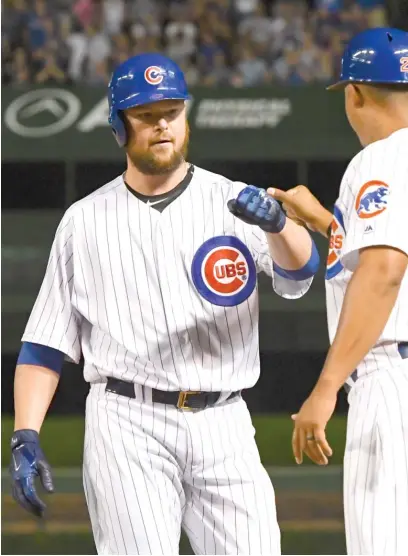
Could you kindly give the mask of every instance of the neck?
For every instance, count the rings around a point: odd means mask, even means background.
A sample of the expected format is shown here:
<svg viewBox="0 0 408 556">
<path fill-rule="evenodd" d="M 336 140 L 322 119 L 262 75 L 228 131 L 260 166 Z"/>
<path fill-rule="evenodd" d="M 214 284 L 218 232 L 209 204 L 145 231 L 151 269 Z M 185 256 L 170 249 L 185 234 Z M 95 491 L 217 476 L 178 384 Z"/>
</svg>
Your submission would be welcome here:
<svg viewBox="0 0 408 556">
<path fill-rule="evenodd" d="M 176 169 L 164 175 L 147 175 L 140 172 L 128 159 L 128 166 L 124 178 L 129 187 L 140 194 L 149 196 L 158 195 L 168 192 L 175 188 L 183 179 L 186 175 L 189 164 L 185 161 Z"/>
<path fill-rule="evenodd" d="M 370 143 L 385 139 L 391 135 L 395 132 L 401 129 L 408 128 L 408 107 L 403 110 L 399 107 L 394 107 L 394 110 L 388 116 L 383 118 L 379 118 L 373 121 L 374 125 L 373 131 Z"/>
</svg>

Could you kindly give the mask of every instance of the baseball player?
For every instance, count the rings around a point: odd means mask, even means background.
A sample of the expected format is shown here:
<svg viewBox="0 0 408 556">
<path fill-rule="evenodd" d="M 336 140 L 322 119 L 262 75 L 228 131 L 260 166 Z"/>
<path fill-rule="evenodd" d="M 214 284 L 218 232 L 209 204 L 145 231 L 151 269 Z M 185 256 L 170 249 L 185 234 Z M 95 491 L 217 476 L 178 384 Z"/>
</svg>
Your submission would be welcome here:
<svg viewBox="0 0 408 556">
<path fill-rule="evenodd" d="M 182 72 L 174 62 L 160 54 L 143 54 L 127 60 L 114 71 L 109 87 L 109 122 L 119 145 L 126 150 L 127 171 L 68 209 L 56 232 L 44 280 L 25 330 L 15 376 L 15 431 L 11 440 L 13 493 L 19 504 L 40 517 L 46 508 L 36 493 L 34 479 L 38 474 L 46 491 L 53 491 L 51 469 L 40 447 L 40 428 L 56 388 L 64 357 L 78 364 L 83 355 L 85 380 L 91 384 L 86 404 L 83 481 L 97 551 L 101 554 L 178 554 L 181 527 L 185 530 L 196 554 L 280 554 L 280 534 L 277 522 L 273 487 L 258 455 L 251 418 L 240 391 L 254 386 L 259 376 L 257 272 L 263 271 L 272 277 L 273 289 L 284 298 L 298 298 L 307 292 L 319 263 L 319 256 L 307 229 L 287 219 L 278 202 L 257 187 L 236 183 L 186 162 L 188 140 L 186 105 L 189 97 Z"/>
<path fill-rule="evenodd" d="M 344 89 L 347 118 L 365 148 L 351 161 L 343 178 L 333 215 L 323 208 L 306 187 L 300 186 L 285 193 L 281 191 L 269 192 L 284 202 L 289 215 L 328 236 L 330 241 L 326 275 L 327 314 L 331 345 L 321 374 L 311 394 L 294 419 L 293 450 L 297 462 L 301 464 L 303 452 L 318 464 L 327 464 L 332 451 L 325 437 L 325 427 L 334 410 L 338 391 L 344 384 L 348 394 L 349 408 L 344 466 L 344 500 L 347 547 L 349 554 L 408 555 L 408 226 L 405 212 L 408 207 L 408 33 L 395 29 L 380 28 L 366 31 L 353 38 L 343 55 L 341 81 L 333 87 Z"/>
</svg>

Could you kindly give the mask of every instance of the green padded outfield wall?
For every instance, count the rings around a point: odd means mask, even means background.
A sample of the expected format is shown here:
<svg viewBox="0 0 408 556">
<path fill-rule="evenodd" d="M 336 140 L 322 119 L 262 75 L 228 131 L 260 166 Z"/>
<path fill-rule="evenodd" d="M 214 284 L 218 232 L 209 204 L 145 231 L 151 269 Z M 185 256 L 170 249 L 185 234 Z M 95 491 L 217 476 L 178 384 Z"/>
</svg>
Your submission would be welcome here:
<svg viewBox="0 0 408 556">
<path fill-rule="evenodd" d="M 326 157 L 331 159 L 350 157 L 356 152 L 357 142 L 345 119 L 342 93 L 328 93 L 322 85 L 294 88 L 210 89 L 192 88 L 192 99 L 188 106 L 188 115 L 193 139 L 191 143 L 190 158 L 197 160 L 239 160 L 243 158 L 255 160 Z M 2 87 L 2 160 L 92 160 L 99 159 L 108 160 L 123 159 L 123 153 L 113 142 L 107 121 L 108 109 L 105 90 L 100 88 L 69 88 L 53 87 L 29 89 Z"/>
</svg>

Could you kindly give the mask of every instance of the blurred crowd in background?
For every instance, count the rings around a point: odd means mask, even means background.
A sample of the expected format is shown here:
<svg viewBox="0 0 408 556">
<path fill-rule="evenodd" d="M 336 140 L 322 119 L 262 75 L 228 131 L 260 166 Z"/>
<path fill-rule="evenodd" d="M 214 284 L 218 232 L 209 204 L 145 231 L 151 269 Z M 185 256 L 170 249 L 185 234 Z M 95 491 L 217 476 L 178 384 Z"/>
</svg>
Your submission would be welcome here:
<svg viewBox="0 0 408 556">
<path fill-rule="evenodd" d="M 352 35 L 365 28 L 386 25 L 386 18 L 383 0 L 2 0 L 2 83 L 15 85 L 36 84 L 84 84 L 94 86 L 106 85 L 115 66 L 132 55 L 149 51 L 156 51 L 166 54 L 180 64 L 190 85 L 246 87 L 269 84 L 299 85 L 312 82 L 329 83 L 337 73 L 343 48 Z"/>
</svg>

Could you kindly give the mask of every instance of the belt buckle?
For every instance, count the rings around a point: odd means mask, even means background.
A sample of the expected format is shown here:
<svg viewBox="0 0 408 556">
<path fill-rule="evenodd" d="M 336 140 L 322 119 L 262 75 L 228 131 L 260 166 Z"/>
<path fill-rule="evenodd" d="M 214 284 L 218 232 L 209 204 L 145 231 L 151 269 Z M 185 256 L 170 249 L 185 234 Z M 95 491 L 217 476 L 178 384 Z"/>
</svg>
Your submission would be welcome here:
<svg viewBox="0 0 408 556">
<path fill-rule="evenodd" d="M 179 393 L 179 395 L 177 405 L 178 410 L 179 409 L 186 410 L 193 410 L 195 409 L 190 407 L 186 405 L 185 406 L 188 397 L 189 395 L 193 395 L 201 393 L 200 391 L 183 391 Z"/>
</svg>

